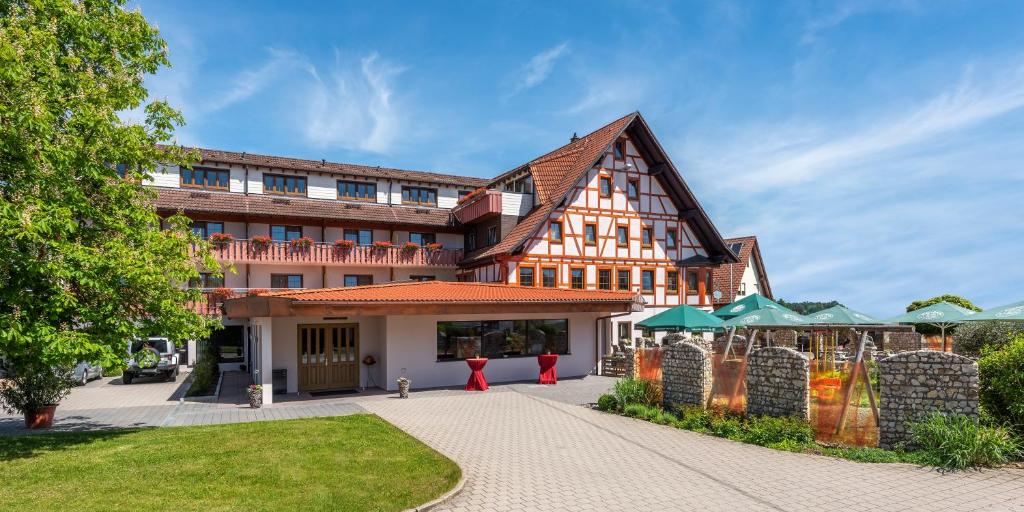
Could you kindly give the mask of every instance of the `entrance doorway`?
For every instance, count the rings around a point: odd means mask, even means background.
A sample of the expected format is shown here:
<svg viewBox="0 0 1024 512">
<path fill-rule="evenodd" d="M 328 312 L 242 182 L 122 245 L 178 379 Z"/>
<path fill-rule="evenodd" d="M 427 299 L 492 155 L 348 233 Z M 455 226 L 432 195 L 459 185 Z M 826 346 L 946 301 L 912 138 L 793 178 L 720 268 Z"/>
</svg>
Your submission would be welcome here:
<svg viewBox="0 0 1024 512">
<path fill-rule="evenodd" d="M 298 325 L 298 391 L 313 391 L 356 388 L 359 384 L 359 349 L 357 324 L 316 324 L 314 325 Z"/>
</svg>

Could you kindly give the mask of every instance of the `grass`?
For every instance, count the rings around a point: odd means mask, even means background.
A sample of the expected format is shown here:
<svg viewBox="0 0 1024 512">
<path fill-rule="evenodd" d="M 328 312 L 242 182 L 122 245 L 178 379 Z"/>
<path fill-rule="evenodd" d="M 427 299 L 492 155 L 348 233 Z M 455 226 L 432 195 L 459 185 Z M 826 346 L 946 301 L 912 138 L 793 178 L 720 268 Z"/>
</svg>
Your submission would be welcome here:
<svg viewBox="0 0 1024 512">
<path fill-rule="evenodd" d="M 460 477 L 460 468 L 451 461 L 375 415 L 362 415 L 209 426 L 32 435 L 3 439 L 0 448 L 0 511 L 32 510 L 200 510 L 207 512 L 230 510 L 401 510 L 422 504 L 451 489 Z"/>
</svg>

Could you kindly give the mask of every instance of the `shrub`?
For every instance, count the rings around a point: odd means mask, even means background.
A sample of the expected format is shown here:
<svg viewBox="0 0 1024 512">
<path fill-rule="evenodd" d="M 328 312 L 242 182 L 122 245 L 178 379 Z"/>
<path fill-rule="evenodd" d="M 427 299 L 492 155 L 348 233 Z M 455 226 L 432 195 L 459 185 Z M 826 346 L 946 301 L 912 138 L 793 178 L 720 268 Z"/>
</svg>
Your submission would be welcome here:
<svg viewBox="0 0 1024 512">
<path fill-rule="evenodd" d="M 1000 348 L 1008 343 L 1016 337 L 1024 334 L 1024 322 L 996 321 L 970 321 L 958 325 L 953 334 L 953 346 L 956 353 L 974 357 L 980 356 L 986 347 Z"/>
<path fill-rule="evenodd" d="M 65 398 L 73 385 L 72 374 L 72 369 L 68 367 L 53 367 L 43 364 L 11 364 L 6 383 L 0 387 L 0 406 L 10 413 L 34 413 L 49 405 L 55 405 Z"/>
<path fill-rule="evenodd" d="M 810 424 L 806 421 L 795 418 L 782 418 L 762 416 L 758 417 L 752 417 L 747 420 L 743 441 L 762 446 L 771 446 L 786 443 L 791 443 L 801 445 L 808 445 L 814 441 L 814 433 Z"/>
<path fill-rule="evenodd" d="M 923 462 L 948 469 L 959 470 L 971 467 L 991 467 L 1004 464 L 1019 454 L 1019 446 L 1003 427 L 984 426 L 964 415 L 945 415 L 936 412 L 931 414 L 923 421 L 911 425 L 911 437 L 913 445 L 918 448 Z"/>
<path fill-rule="evenodd" d="M 623 408 L 623 415 L 636 418 L 643 418 L 647 411 L 648 407 L 642 404 L 636 403 L 628 403 Z"/>
<path fill-rule="evenodd" d="M 679 417 L 676 423 L 676 427 L 699 432 L 709 432 L 712 424 L 712 413 L 700 407 L 694 406 L 687 406 L 679 409 Z"/>
<path fill-rule="evenodd" d="M 619 406 L 615 396 L 607 394 L 602 394 L 598 399 L 597 403 L 597 407 L 599 410 L 608 412 L 617 410 Z"/>
<path fill-rule="evenodd" d="M 213 342 L 207 342 L 203 351 L 199 356 L 192 374 L 192 383 L 187 393 L 188 396 L 203 396 L 213 394 L 219 375 L 218 355 L 216 347 Z"/>
<path fill-rule="evenodd" d="M 986 415 L 990 416 L 996 423 L 1005 424 L 1019 436 L 1024 437 L 1024 334 L 1020 334 L 1002 348 L 987 348 L 984 355 L 978 360 L 979 370 L 979 398 Z"/>
<path fill-rule="evenodd" d="M 641 404 L 653 406 L 660 406 L 660 390 L 656 383 L 647 380 L 646 379 L 620 379 L 615 384 L 613 393 L 620 407 L 624 407 L 629 404 Z"/>
</svg>

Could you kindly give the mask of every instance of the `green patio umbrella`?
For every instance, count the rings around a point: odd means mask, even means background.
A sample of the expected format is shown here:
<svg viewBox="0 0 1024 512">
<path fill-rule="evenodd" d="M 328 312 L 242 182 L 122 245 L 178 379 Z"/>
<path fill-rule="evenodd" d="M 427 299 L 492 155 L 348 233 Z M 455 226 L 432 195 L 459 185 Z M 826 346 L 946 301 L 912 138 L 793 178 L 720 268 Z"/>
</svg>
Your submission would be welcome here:
<svg viewBox="0 0 1024 512">
<path fill-rule="evenodd" d="M 796 314 L 795 313 L 774 301 L 756 293 L 733 302 L 713 312 L 714 315 L 723 319 L 728 319 L 736 317 L 752 311 L 764 309 L 776 309 L 785 311 Z"/>
<path fill-rule="evenodd" d="M 870 316 L 850 309 L 841 305 L 837 305 L 806 316 L 815 324 L 846 325 L 862 325 L 871 324 L 873 325 L 882 324 L 883 322 Z"/>
<path fill-rule="evenodd" d="M 974 311 L 948 302 L 940 302 L 935 304 L 888 319 L 887 323 L 924 324 L 932 325 L 940 328 L 943 342 L 943 350 L 947 350 L 947 344 L 945 334 L 946 329 L 960 323 L 964 320 L 976 314 Z"/>
<path fill-rule="evenodd" d="M 968 316 L 962 320 L 966 321 L 1001 320 L 1010 321 L 1024 321 L 1024 300 L 1010 304 L 994 308 L 987 309 L 982 312 Z"/>
<path fill-rule="evenodd" d="M 695 332 L 706 332 L 720 329 L 723 321 L 719 318 L 705 311 L 686 305 L 681 305 L 658 314 L 637 323 L 638 327 L 653 330 L 683 330 Z"/>
<path fill-rule="evenodd" d="M 727 320 L 722 323 L 723 327 L 760 327 L 764 328 L 783 327 L 804 327 L 811 324 L 811 320 L 790 310 L 780 307 L 774 308 L 766 308 L 753 311 Z"/>
</svg>

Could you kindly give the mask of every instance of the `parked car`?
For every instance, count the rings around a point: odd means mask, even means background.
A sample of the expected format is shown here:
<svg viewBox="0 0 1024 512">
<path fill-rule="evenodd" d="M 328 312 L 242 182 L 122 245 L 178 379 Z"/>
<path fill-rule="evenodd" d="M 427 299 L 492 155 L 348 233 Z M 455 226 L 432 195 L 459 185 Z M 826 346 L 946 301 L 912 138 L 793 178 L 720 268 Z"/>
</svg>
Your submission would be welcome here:
<svg viewBox="0 0 1024 512">
<path fill-rule="evenodd" d="M 158 337 L 152 337 L 145 340 L 137 340 L 132 342 L 129 348 L 129 358 L 127 366 L 123 373 L 122 381 L 126 384 L 131 384 L 134 379 L 140 376 L 158 376 L 167 381 L 175 381 L 179 373 L 179 360 L 177 351 L 174 344 L 166 338 Z"/>
<path fill-rule="evenodd" d="M 102 366 L 97 365 L 84 361 L 77 364 L 73 372 L 73 380 L 83 386 L 90 380 L 103 377 L 103 370 Z"/>
</svg>

